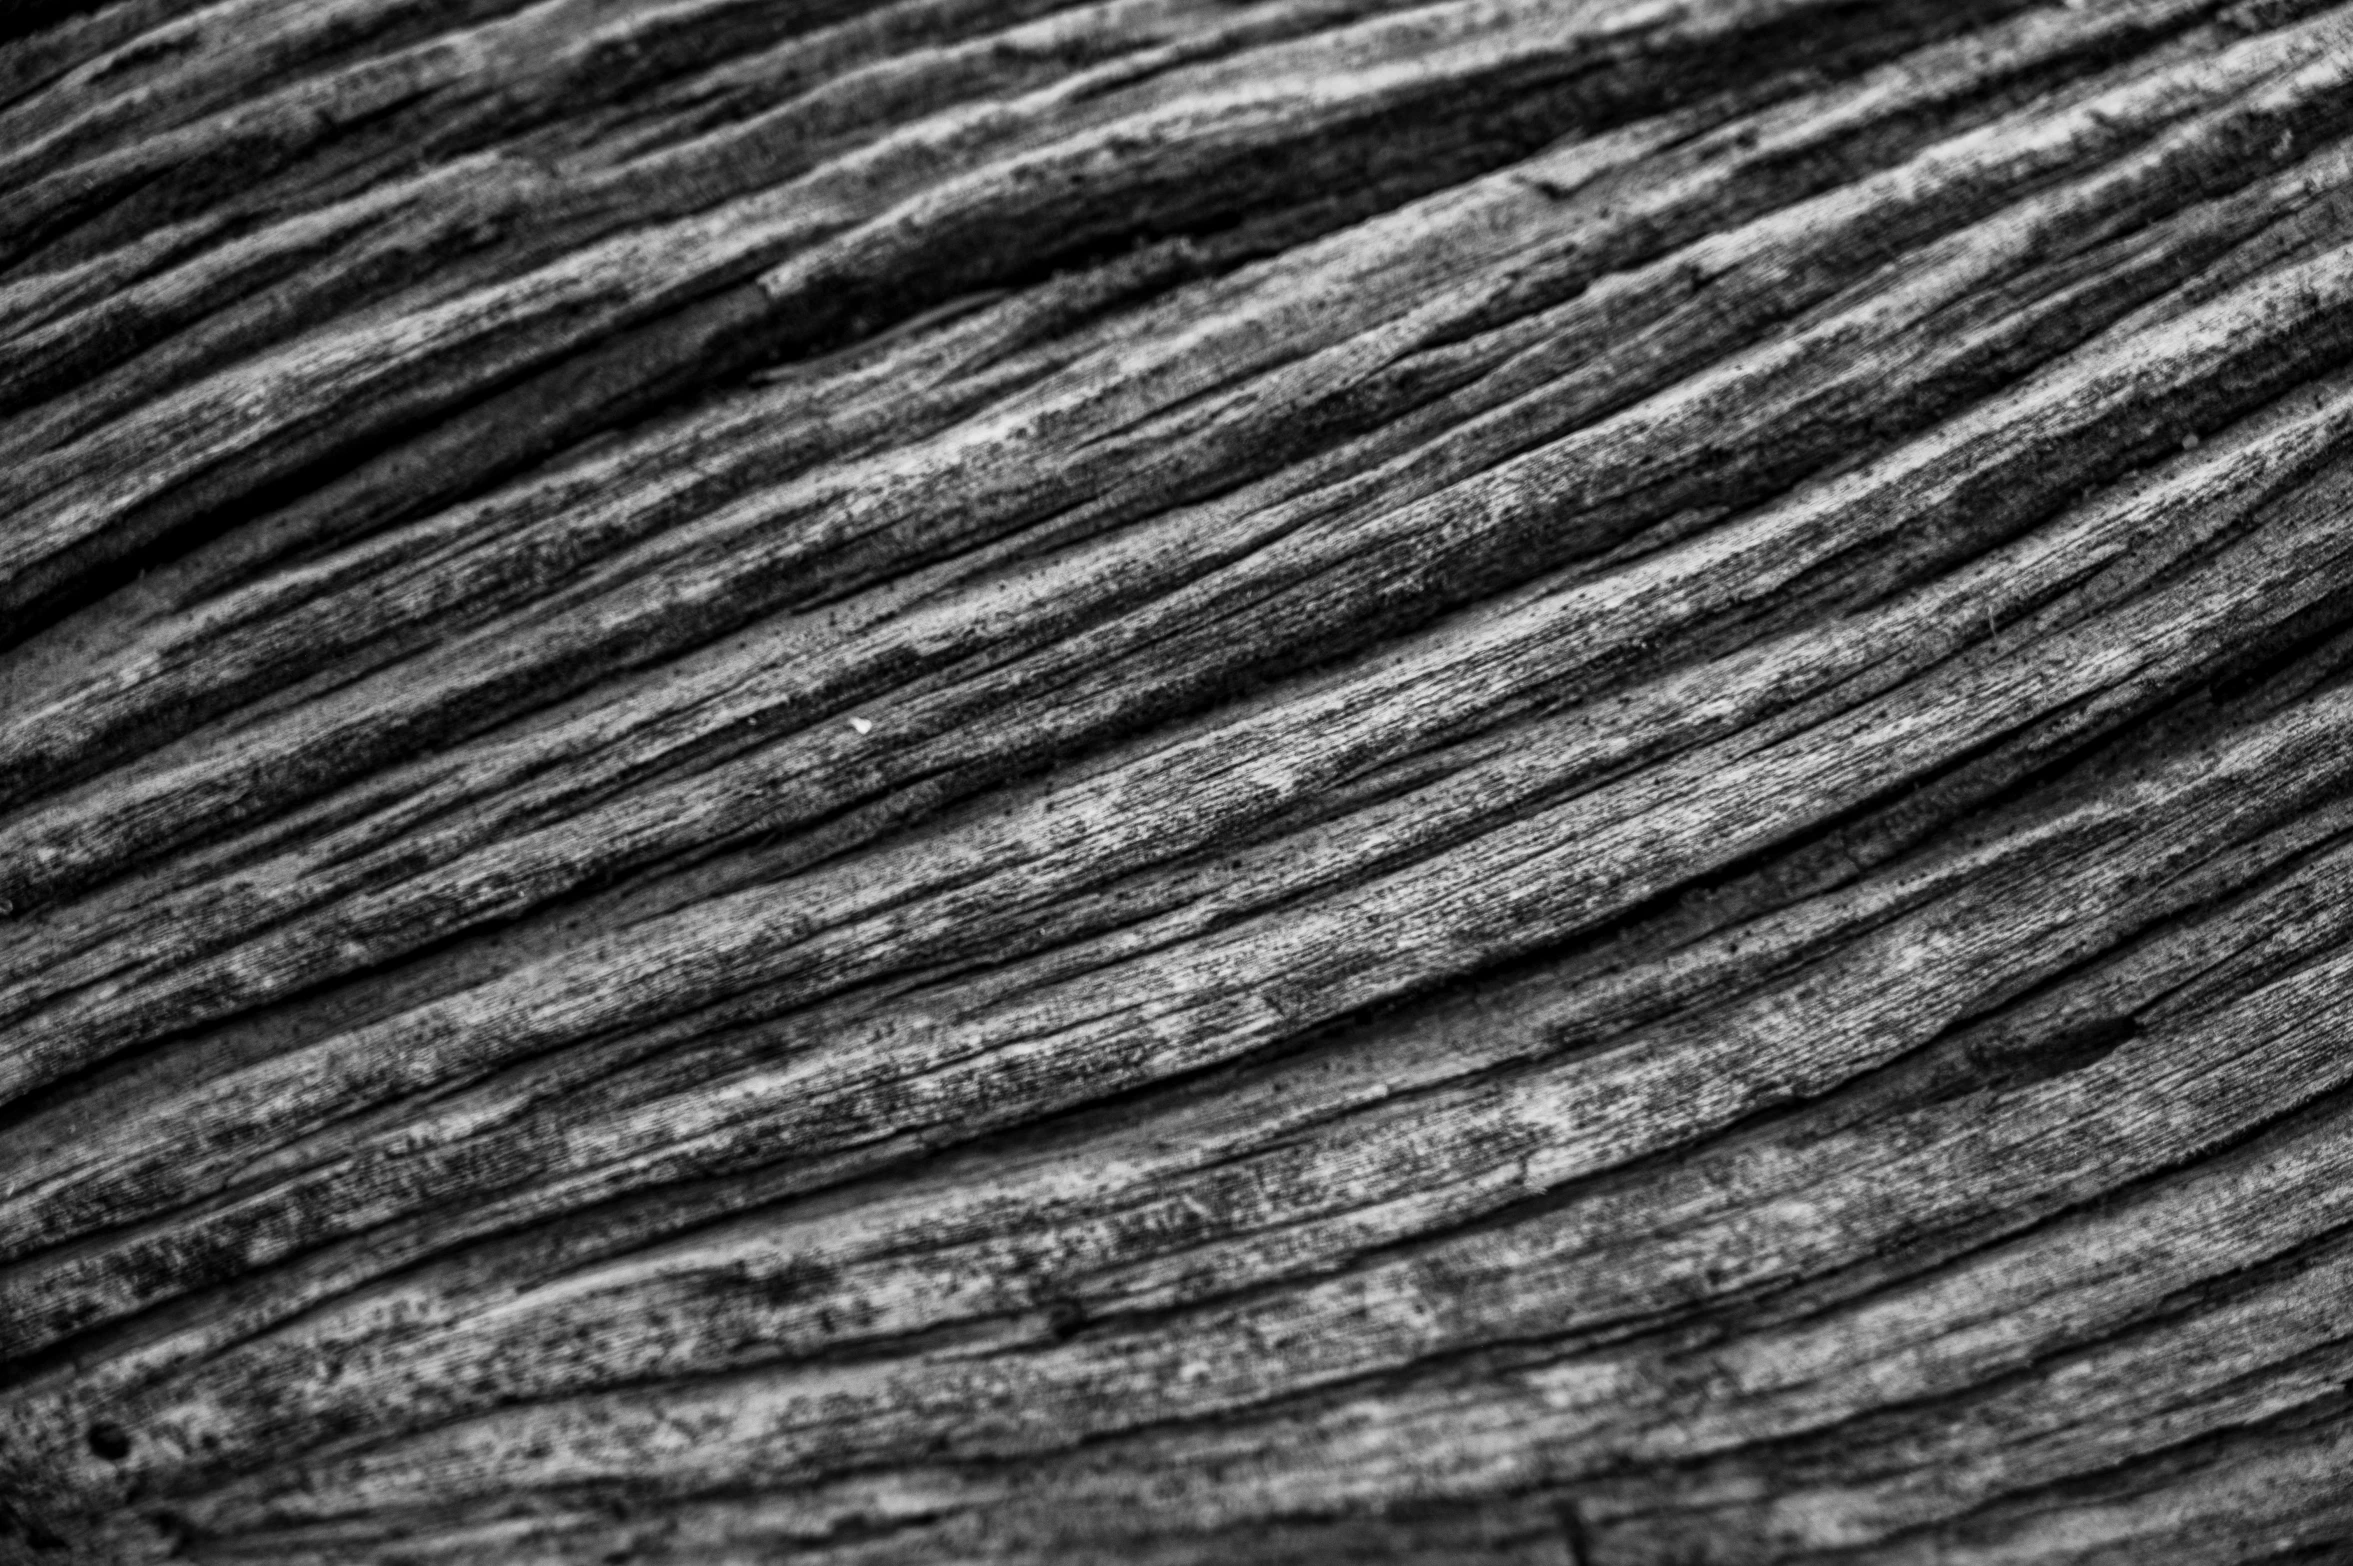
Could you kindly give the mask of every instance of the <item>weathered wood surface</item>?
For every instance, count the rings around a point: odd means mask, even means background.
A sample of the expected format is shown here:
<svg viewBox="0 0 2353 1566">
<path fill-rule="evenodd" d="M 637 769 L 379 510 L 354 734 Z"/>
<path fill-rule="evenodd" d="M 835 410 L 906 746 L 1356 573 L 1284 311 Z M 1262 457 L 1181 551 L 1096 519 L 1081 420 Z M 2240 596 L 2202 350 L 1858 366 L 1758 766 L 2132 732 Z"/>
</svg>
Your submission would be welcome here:
<svg viewBox="0 0 2353 1566">
<path fill-rule="evenodd" d="M 0 1560 L 337 1562 L 2287 1562 L 2353 1547 L 2353 4 L 1387 0 L 42 0 L 0 52 Z"/>
</svg>

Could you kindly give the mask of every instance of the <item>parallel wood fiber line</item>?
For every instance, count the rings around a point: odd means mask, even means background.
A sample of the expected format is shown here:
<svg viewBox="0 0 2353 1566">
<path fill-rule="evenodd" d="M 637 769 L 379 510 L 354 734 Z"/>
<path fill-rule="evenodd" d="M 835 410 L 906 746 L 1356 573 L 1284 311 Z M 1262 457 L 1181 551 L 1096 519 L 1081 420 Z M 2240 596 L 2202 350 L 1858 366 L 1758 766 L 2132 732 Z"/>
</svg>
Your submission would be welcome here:
<svg viewBox="0 0 2353 1566">
<path fill-rule="evenodd" d="M 1509 1563 L 1594 1566 L 2319 1562 L 2353 1553 L 2353 0 L 32 0 L 0 33 L 0 1563 Z"/>
</svg>

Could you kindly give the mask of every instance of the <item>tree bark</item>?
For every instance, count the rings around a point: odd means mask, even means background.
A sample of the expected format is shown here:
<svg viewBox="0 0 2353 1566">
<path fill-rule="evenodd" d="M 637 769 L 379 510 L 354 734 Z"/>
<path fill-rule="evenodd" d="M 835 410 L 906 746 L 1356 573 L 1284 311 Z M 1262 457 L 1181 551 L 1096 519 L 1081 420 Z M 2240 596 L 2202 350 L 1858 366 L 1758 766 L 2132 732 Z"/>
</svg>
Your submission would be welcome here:
<svg viewBox="0 0 2353 1566">
<path fill-rule="evenodd" d="M 1255 0 L 43 0 L 0 47 L 0 1258 L 0 1561 L 531 1562 L 2287 1563 L 2353 1546 L 2353 3 L 2199 0 Z"/>
</svg>

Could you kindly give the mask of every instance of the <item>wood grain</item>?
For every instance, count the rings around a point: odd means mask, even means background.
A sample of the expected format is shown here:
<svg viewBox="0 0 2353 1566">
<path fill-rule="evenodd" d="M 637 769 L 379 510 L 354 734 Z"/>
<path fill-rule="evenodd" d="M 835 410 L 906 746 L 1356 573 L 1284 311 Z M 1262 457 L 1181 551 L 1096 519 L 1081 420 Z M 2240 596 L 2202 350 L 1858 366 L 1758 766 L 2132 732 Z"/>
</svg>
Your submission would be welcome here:
<svg viewBox="0 0 2353 1566">
<path fill-rule="evenodd" d="M 2353 1548 L 2353 4 L 2195 0 L 1442 0 L 63 0 L 0 32 L 0 1561 L 565 1562 L 2289 1563 Z"/>
</svg>

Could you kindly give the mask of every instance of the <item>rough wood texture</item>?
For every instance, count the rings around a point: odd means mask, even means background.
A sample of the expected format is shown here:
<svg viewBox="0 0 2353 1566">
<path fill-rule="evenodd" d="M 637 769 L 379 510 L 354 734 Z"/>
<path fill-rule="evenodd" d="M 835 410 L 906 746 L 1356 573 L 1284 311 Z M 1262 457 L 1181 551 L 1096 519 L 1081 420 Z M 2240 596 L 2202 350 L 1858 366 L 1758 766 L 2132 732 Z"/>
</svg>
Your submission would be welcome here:
<svg viewBox="0 0 2353 1566">
<path fill-rule="evenodd" d="M 2321 1561 L 2353 1544 L 2353 4 L 2195 0 L 1445 0 L 40 0 L 0 43 L 0 1552 L 6 1562 L 1542 1562 L 1560 1565 Z"/>
</svg>

